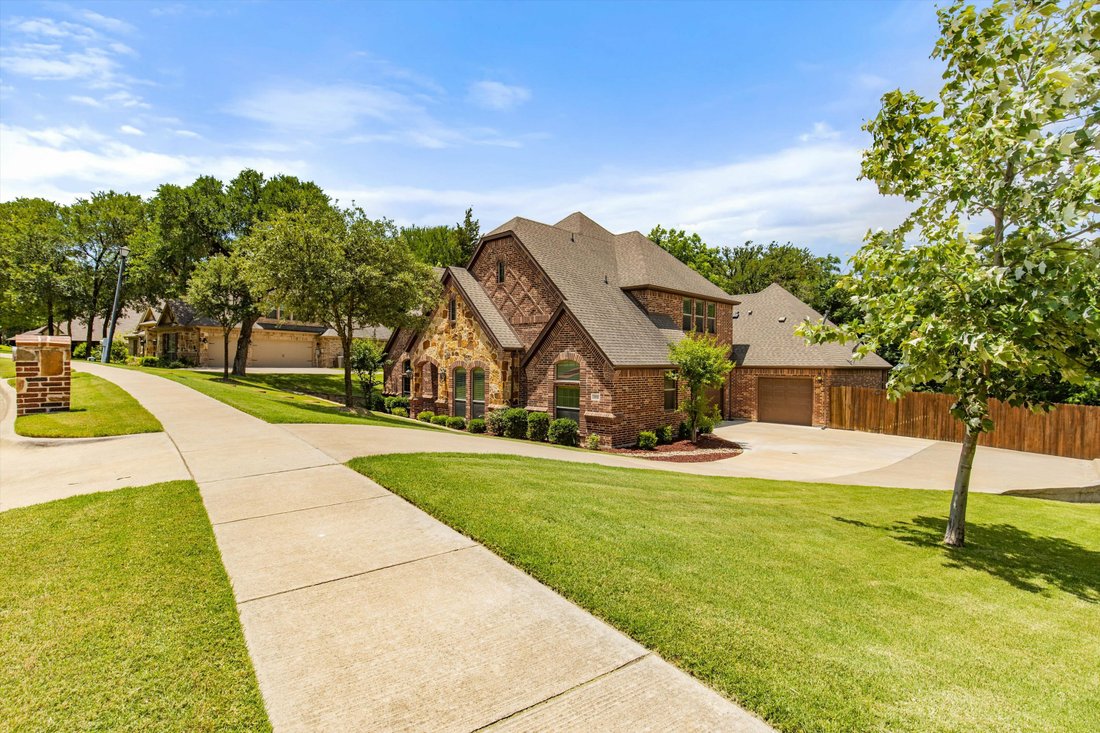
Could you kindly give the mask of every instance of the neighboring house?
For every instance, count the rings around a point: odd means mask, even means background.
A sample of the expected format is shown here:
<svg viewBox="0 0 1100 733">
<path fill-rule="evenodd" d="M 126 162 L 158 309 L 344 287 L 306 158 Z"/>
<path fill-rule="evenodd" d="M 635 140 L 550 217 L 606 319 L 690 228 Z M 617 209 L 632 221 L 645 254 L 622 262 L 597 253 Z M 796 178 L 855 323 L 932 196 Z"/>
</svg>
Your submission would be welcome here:
<svg viewBox="0 0 1100 733">
<path fill-rule="evenodd" d="M 168 300 L 161 309 L 147 308 L 133 330 L 125 334 L 131 353 L 136 356 L 154 356 L 170 361 L 179 361 L 202 367 L 220 367 L 224 365 L 223 329 L 212 319 L 198 316 L 188 304 L 180 300 Z M 247 367 L 335 367 L 341 364 L 342 348 L 336 332 L 319 324 L 294 320 L 277 311 L 257 320 L 250 341 Z M 356 338 L 369 338 L 384 343 L 390 336 L 390 330 L 382 327 L 367 327 L 355 330 Z M 231 363 L 236 353 L 239 328 L 230 330 L 229 359 Z"/>
<path fill-rule="evenodd" d="M 673 257 L 637 231 L 614 235 L 581 213 L 575 213 L 552 226 L 517 217 L 482 237 L 467 267 L 448 267 L 442 273 L 443 295 L 422 330 L 398 329 L 387 344 L 386 392 L 411 396 L 413 412 L 426 409 L 445 414 L 480 418 L 486 411 L 512 405 L 578 421 L 582 435 L 597 433 L 605 444 L 623 445 L 635 443 L 638 432 L 683 420 L 678 408 L 687 391 L 670 378 L 669 346 L 694 329 L 712 334 L 722 343 L 731 345 L 732 312 L 738 301 Z M 724 387 L 715 391 L 716 403 L 726 406 L 729 391 Z"/>
<path fill-rule="evenodd" d="M 55 335 L 66 335 L 71 337 L 74 350 L 80 344 L 85 343 L 88 338 L 87 321 L 82 318 L 75 318 L 71 321 L 59 321 L 55 323 Z M 121 340 L 124 335 L 135 330 L 145 313 L 144 309 L 138 308 L 121 310 L 116 321 L 115 336 L 116 340 Z M 92 347 L 98 346 L 106 337 L 106 323 L 108 319 L 98 316 L 93 319 L 91 338 Z M 46 335 L 47 327 L 44 325 L 18 335 Z"/>
<path fill-rule="evenodd" d="M 860 360 L 853 359 L 854 343 L 810 345 L 793 331 L 803 320 L 820 321 L 823 317 L 808 305 L 776 283 L 758 293 L 732 296 L 740 302 L 733 312 L 733 356 L 737 365 L 731 374 L 731 398 L 726 415 L 733 418 L 806 425 L 824 425 L 828 423 L 830 404 L 830 386 L 884 387 L 890 364 L 873 353 Z"/>
</svg>

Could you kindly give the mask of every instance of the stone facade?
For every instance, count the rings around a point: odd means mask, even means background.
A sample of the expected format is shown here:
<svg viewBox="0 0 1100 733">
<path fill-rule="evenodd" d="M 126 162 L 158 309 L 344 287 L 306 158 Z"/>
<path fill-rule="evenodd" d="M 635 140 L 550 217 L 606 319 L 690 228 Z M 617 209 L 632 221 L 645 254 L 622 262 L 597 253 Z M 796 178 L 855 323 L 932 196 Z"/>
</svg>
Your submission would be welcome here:
<svg viewBox="0 0 1100 733">
<path fill-rule="evenodd" d="M 878 388 L 884 388 L 888 372 L 882 369 L 789 368 L 777 367 L 737 367 L 731 373 L 727 415 L 732 418 L 752 420 L 758 420 L 757 381 L 760 377 L 800 377 L 813 379 L 813 401 L 812 422 L 813 426 L 827 426 L 830 413 L 830 386 L 852 386 Z"/>
<path fill-rule="evenodd" d="M 40 413 L 46 413 L 69 410 L 71 402 L 71 339 L 66 336 L 22 336 L 16 338 L 13 353 L 16 375 L 16 416 Z"/>
</svg>

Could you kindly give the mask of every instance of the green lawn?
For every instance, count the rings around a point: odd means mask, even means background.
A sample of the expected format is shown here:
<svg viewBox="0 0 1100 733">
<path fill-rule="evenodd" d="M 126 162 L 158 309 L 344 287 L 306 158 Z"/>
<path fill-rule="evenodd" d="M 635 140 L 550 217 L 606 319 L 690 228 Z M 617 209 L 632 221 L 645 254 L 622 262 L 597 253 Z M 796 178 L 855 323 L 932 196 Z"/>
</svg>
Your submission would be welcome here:
<svg viewBox="0 0 1100 733">
<path fill-rule="evenodd" d="M 109 381 L 87 373 L 73 371 L 71 385 L 71 409 L 67 411 L 18 417 L 15 426 L 17 434 L 29 437 L 74 438 L 110 436 L 162 431 L 162 427 L 158 420 L 126 392 Z M 0 378 L 14 377 L 14 363 L 8 359 L 0 359 Z"/>
<path fill-rule="evenodd" d="M 270 729 L 238 619 L 232 594 L 196 484 L 188 480 L 82 496 L 0 513 L 0 554 L 4 565 L 0 585 L 0 730 L 109 730 L 250 731 Z"/>
<path fill-rule="evenodd" d="M 143 371 L 157 374 L 185 385 L 249 414 L 271 423 L 339 423 L 432 429 L 430 426 L 380 413 L 362 414 L 349 411 L 343 407 L 307 394 L 296 394 L 296 392 L 343 393 L 343 378 L 339 375 L 317 374 L 259 374 L 242 377 L 232 377 L 230 382 L 223 382 L 221 373 L 177 369 L 139 368 Z"/>
<path fill-rule="evenodd" d="M 473 538 L 785 731 L 1100 731 L 1100 507 L 977 494 L 970 498 L 967 548 L 955 552 L 940 545 L 950 496 L 945 492 L 723 479 L 500 456 L 425 454 L 355 459 L 350 465 Z"/>
</svg>

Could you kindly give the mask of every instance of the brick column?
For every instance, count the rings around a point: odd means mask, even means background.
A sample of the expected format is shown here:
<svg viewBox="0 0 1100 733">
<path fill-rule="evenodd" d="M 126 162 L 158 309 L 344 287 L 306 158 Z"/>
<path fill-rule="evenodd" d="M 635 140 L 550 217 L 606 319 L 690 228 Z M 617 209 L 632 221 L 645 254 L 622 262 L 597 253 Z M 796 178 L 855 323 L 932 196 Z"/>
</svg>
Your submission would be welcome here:
<svg viewBox="0 0 1100 733">
<path fill-rule="evenodd" d="M 70 410 L 71 354 L 71 339 L 66 336 L 21 336 L 16 338 L 13 356 L 16 370 L 17 416 Z"/>
</svg>

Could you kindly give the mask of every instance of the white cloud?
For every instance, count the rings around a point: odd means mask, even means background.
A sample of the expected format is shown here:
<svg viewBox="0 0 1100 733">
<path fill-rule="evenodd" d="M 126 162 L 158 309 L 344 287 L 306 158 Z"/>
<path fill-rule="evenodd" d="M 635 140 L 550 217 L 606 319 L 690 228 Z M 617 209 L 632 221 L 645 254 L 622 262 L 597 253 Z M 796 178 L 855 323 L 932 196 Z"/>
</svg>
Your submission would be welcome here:
<svg viewBox="0 0 1100 733">
<path fill-rule="evenodd" d="M 499 111 L 508 110 L 518 106 L 531 98 L 530 90 L 521 86 L 507 85 L 497 81 L 486 80 L 471 84 L 468 91 L 468 99 L 473 103 L 487 109 Z"/>
<path fill-rule="evenodd" d="M 799 140 L 804 143 L 809 142 L 817 142 L 836 139 L 840 137 L 841 133 L 835 130 L 825 122 L 821 121 L 814 123 L 810 132 L 800 135 Z"/>
<path fill-rule="evenodd" d="M 116 106 L 128 108 L 140 108 L 147 109 L 151 106 L 140 97 L 128 91 L 122 90 L 108 95 L 104 97 L 104 101 Z"/>
<path fill-rule="evenodd" d="M 118 130 L 124 134 L 134 136 L 144 136 L 145 134 L 142 130 L 133 126 L 129 125 L 122 125 Z"/>
<path fill-rule="evenodd" d="M 175 135 L 186 138 L 197 139 L 203 137 L 198 133 L 190 130 L 182 129 L 178 129 L 173 131 Z"/>
<path fill-rule="evenodd" d="M 87 9 L 85 9 L 79 12 L 79 16 L 85 21 L 105 30 L 117 33 L 129 33 L 135 30 L 132 25 L 119 19 L 103 15 Z"/>
<path fill-rule="evenodd" d="M 4 46 L 0 55 L 0 69 L 9 74 L 40 80 L 67 81 L 71 80 L 86 81 L 93 87 L 119 86 L 128 81 L 120 76 L 119 56 L 136 56 L 135 51 L 124 43 L 104 36 L 102 32 L 88 25 L 44 17 L 30 18 L 15 18 L 4 23 Z M 131 29 L 129 25 L 89 11 L 83 11 L 78 14 L 85 21 L 112 32 Z"/>
<path fill-rule="evenodd" d="M 102 107 L 102 103 L 93 97 L 81 95 L 74 95 L 69 97 L 70 101 L 87 106 L 97 108 Z"/>
</svg>

